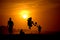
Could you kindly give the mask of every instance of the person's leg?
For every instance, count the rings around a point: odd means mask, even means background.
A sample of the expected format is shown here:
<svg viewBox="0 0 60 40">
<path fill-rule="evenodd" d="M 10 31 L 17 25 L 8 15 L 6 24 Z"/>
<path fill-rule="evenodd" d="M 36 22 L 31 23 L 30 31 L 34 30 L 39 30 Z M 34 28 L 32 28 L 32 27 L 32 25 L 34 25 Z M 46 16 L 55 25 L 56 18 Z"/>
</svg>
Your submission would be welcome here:
<svg viewBox="0 0 60 40">
<path fill-rule="evenodd" d="M 11 27 L 10 25 L 8 29 L 10 35 L 11 32 Z"/>
<path fill-rule="evenodd" d="M 12 26 L 10 26 L 9 28 L 9 32 L 11 35 L 12 31 Z"/>
<path fill-rule="evenodd" d="M 28 28 L 31 29 L 31 27 Z"/>
<path fill-rule="evenodd" d="M 13 26 L 11 26 L 10 29 L 10 33 L 14 32 L 13 31 Z"/>
<path fill-rule="evenodd" d="M 12 25 L 11 32 L 13 32 L 13 27 Z"/>
</svg>

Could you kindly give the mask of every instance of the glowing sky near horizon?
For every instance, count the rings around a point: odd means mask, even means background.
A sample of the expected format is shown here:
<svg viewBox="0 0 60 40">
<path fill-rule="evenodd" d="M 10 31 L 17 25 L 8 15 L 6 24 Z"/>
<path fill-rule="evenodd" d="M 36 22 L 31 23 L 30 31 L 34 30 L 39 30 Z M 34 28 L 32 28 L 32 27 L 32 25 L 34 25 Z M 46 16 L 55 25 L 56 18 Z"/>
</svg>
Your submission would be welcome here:
<svg viewBox="0 0 60 40">
<path fill-rule="evenodd" d="M 11 17 L 12 17 L 13 22 L 14 20 L 14 28 L 19 29 L 23 28 L 24 29 L 28 29 L 27 22 L 27 18 L 32 17 L 33 19 L 33 21 L 38 22 L 38 24 L 42 26 L 42 33 L 47 33 L 47 31 L 50 32 L 55 32 L 60 31 L 60 10 L 59 12 L 60 8 L 60 0 L 1 0 L 0 4 L 1 2 L 0 13 L 0 27 L 2 25 L 7 26 L 7 22 L 10 16 Z M 32 27 L 32 30 L 37 30 L 37 27 Z"/>
</svg>

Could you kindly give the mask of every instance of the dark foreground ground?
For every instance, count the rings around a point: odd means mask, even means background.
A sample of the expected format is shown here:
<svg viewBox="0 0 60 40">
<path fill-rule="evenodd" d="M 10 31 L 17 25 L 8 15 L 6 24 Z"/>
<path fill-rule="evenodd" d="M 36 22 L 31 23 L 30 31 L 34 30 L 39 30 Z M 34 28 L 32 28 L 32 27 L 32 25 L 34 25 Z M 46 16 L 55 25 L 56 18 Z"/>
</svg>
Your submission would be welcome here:
<svg viewBox="0 0 60 40">
<path fill-rule="evenodd" d="M 8 31 L 7 30 L 9 29 L 3 26 L 1 26 L 0 29 L 0 40 L 60 40 L 60 32 L 58 32 L 50 34 L 13 34 L 15 35 L 8 34 Z M 2 34 L 1 35 L 1 33 L 2 33 Z M 4 34 L 4 35 L 3 36 L 3 34 Z"/>
<path fill-rule="evenodd" d="M 0 35 L 0 40 L 60 40 L 60 34 L 59 36 L 60 33 L 56 34 L 48 34 L 50 35 L 46 34 L 48 35 L 44 34 L 46 35 L 40 34 L 42 35 L 38 34 L 31 34 L 19 35 L 18 34 L 14 35 Z"/>
</svg>

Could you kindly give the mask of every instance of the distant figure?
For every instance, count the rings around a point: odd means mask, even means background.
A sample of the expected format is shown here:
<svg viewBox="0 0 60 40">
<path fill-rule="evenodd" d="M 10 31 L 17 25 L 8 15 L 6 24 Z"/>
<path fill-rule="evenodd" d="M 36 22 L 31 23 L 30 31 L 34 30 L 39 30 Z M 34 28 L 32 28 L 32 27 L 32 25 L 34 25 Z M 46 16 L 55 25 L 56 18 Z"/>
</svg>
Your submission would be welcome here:
<svg viewBox="0 0 60 40">
<path fill-rule="evenodd" d="M 34 26 L 37 26 L 38 27 L 38 31 L 40 34 L 41 30 L 41 26 L 37 24 L 37 22 L 35 22 Z"/>
<path fill-rule="evenodd" d="M 14 32 L 13 31 L 13 26 L 14 24 L 12 20 L 10 19 L 12 18 L 9 18 L 8 25 L 9 34 L 10 33 Z"/>
<path fill-rule="evenodd" d="M 24 35 L 25 33 L 24 34 L 23 29 L 20 30 L 20 35 Z"/>
<path fill-rule="evenodd" d="M 40 34 L 41 30 L 41 26 L 40 25 L 36 27 L 38 27 L 38 31 Z"/>
<path fill-rule="evenodd" d="M 37 22 L 35 22 L 34 26 L 37 26 Z"/>
<path fill-rule="evenodd" d="M 30 17 L 29 19 L 28 17 L 28 21 L 27 19 L 29 28 L 30 30 L 32 26 L 32 24 L 34 24 L 32 20 L 32 17 Z"/>
</svg>

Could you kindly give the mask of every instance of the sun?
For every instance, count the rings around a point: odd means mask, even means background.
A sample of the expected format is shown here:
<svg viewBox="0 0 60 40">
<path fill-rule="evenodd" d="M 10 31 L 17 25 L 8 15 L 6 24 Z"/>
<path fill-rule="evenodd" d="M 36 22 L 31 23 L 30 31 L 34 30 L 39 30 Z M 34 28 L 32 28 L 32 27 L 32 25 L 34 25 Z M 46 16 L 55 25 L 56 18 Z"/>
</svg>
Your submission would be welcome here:
<svg viewBox="0 0 60 40">
<path fill-rule="evenodd" d="M 27 15 L 23 15 L 23 18 L 26 19 L 27 17 Z"/>
<path fill-rule="evenodd" d="M 28 10 L 22 10 L 20 13 L 23 18 L 26 19 L 28 18 L 29 12 Z"/>
</svg>

